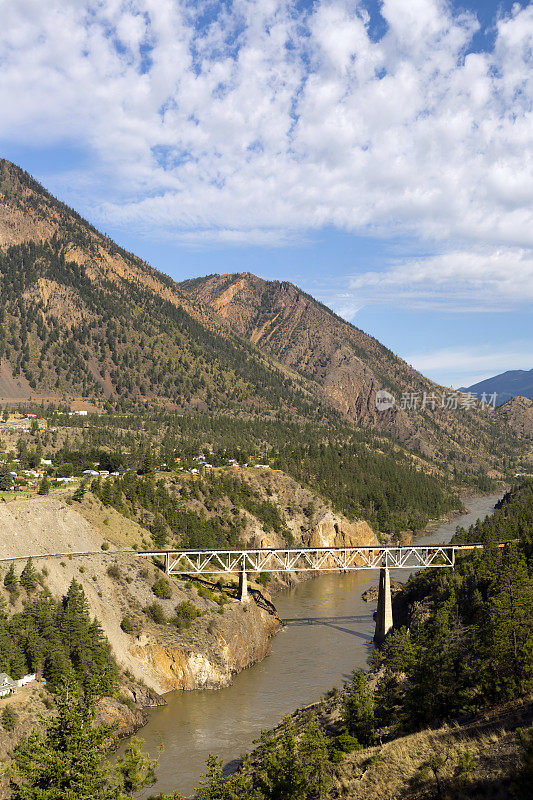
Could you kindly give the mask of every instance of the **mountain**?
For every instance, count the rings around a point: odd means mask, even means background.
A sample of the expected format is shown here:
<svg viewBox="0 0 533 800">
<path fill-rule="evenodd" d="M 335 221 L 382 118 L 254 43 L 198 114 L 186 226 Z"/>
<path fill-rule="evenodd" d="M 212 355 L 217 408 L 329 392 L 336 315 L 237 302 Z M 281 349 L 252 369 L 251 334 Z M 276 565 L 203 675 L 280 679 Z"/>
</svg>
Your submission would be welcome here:
<svg viewBox="0 0 533 800">
<path fill-rule="evenodd" d="M 175 407 L 231 408 L 270 411 L 277 408 L 312 415 L 314 404 L 305 388 L 305 380 L 267 359 L 257 348 L 230 332 L 212 312 L 191 302 L 174 281 L 122 249 L 45 190 L 26 173 L 6 160 L 0 162 L 0 397 L 12 401 L 46 399 L 57 402 L 82 397 L 99 404 L 103 399 L 128 403 L 157 399 Z"/>
<path fill-rule="evenodd" d="M 502 404 L 498 409 L 498 416 L 517 438 L 533 440 L 533 400 L 525 397 L 514 397 Z"/>
<path fill-rule="evenodd" d="M 480 395 L 484 392 L 487 394 L 497 393 L 497 405 L 500 405 L 513 397 L 522 397 L 533 399 L 533 369 L 529 370 L 510 370 L 479 382 L 469 387 L 465 387 L 460 391 L 466 391 L 475 393 Z"/>
<path fill-rule="evenodd" d="M 205 411 L 337 424 L 344 420 L 391 435 L 413 451 L 469 471 L 498 464 L 501 453 L 514 451 L 508 428 L 486 410 L 440 408 L 441 388 L 424 377 L 379 343 L 288 282 L 268 282 L 251 275 L 216 275 L 179 284 L 114 243 L 14 164 L 0 159 L 0 399 L 11 401 L 45 400 L 68 403 L 80 398 L 100 408 L 105 402 L 122 409 L 153 403 L 184 410 L 200 408 Z M 376 408 L 376 391 L 393 392 L 397 403 L 381 411 Z M 416 397 L 419 406 L 402 409 L 401 396 Z M 420 407 L 424 393 L 436 401 L 435 409 Z"/>
<path fill-rule="evenodd" d="M 267 281 L 248 273 L 244 274 L 212 275 L 183 282 L 179 286 L 193 300 L 209 307 L 235 332 L 256 345 L 266 354 L 308 379 L 311 389 L 320 401 L 331 405 L 341 414 L 359 425 L 385 431 L 427 456 L 440 456 L 453 460 L 466 452 L 473 456 L 491 448 L 491 421 L 488 410 L 462 408 L 460 398 L 457 409 L 441 407 L 443 392 L 448 398 L 453 392 L 427 379 L 375 339 L 341 318 L 328 308 L 289 282 Z M 394 395 L 397 404 L 392 408 L 383 412 L 376 408 L 376 391 L 386 389 Z M 434 409 L 429 403 L 423 408 L 425 394 L 427 398 L 436 397 Z"/>
</svg>

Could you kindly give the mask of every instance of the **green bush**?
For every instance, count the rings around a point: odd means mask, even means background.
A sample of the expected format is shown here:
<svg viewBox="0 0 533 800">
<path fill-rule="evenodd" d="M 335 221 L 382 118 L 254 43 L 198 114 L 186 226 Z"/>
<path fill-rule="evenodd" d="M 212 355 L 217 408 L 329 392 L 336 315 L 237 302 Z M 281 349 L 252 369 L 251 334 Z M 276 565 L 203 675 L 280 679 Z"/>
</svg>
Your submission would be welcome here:
<svg viewBox="0 0 533 800">
<path fill-rule="evenodd" d="M 103 542 L 101 545 L 101 549 L 102 551 L 106 551 L 109 550 L 109 545 L 107 542 Z"/>
<path fill-rule="evenodd" d="M 153 584 L 152 589 L 155 596 L 161 599 L 170 599 L 172 596 L 172 588 L 169 582 L 165 578 L 160 578 Z"/>
<path fill-rule="evenodd" d="M 145 612 L 154 623 L 162 625 L 166 624 L 166 617 L 163 609 L 159 603 L 153 603 L 144 609 Z"/>
<path fill-rule="evenodd" d="M 202 612 L 194 606 L 194 604 L 189 601 L 184 601 L 175 607 L 175 615 L 172 621 L 179 629 L 189 628 L 193 621 L 197 617 L 202 616 Z"/>
<path fill-rule="evenodd" d="M 128 634 L 132 633 L 133 629 L 132 621 L 127 617 L 122 620 L 121 624 L 121 628 L 124 632 Z"/>
<path fill-rule="evenodd" d="M 7 705 L 3 710 L 1 718 L 2 724 L 5 730 L 11 733 L 15 728 L 18 720 L 18 716 L 11 706 Z"/>
<path fill-rule="evenodd" d="M 203 586 L 199 586 L 197 592 L 198 590 L 198 595 L 203 598 L 206 599 L 214 601 L 215 597 L 212 591 L 207 587 Z"/>
<path fill-rule="evenodd" d="M 348 753 L 358 749 L 362 749 L 362 746 L 359 742 L 357 738 L 351 735 L 346 731 L 336 737 L 336 747 L 344 753 Z"/>
</svg>

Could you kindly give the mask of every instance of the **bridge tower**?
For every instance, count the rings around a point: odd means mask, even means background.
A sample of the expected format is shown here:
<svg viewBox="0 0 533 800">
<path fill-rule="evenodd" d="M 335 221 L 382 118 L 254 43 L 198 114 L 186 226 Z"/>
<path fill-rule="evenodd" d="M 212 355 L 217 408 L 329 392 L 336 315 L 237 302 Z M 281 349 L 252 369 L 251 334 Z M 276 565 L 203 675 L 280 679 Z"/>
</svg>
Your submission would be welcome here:
<svg viewBox="0 0 533 800">
<path fill-rule="evenodd" d="M 388 567 L 386 563 L 380 570 L 379 589 L 374 640 L 377 644 L 382 643 L 387 635 L 393 627 L 392 605 L 390 583 L 390 575 Z"/>
</svg>

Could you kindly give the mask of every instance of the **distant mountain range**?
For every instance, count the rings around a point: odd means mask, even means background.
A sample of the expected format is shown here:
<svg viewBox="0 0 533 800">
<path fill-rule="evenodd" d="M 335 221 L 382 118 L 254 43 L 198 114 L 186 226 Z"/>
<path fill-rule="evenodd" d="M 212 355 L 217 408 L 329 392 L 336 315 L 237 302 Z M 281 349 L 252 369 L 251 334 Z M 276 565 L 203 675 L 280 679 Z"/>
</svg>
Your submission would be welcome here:
<svg viewBox="0 0 533 800">
<path fill-rule="evenodd" d="M 515 447 L 529 427 L 530 408 L 520 409 L 520 427 L 511 424 L 515 417 L 464 407 L 444 407 L 440 401 L 446 389 L 430 381 L 377 341 L 289 282 L 266 281 L 251 274 L 213 275 L 179 284 L 118 246 L 11 162 L 0 159 L 0 400 L 14 402 L 41 401 L 68 403 L 81 398 L 101 408 L 106 402 L 122 410 L 153 403 L 178 410 L 252 415 L 318 424 L 356 424 L 389 435 L 424 457 L 469 471 L 498 464 L 502 448 Z M 390 392 L 396 400 L 388 407 L 377 409 L 376 392 Z M 401 398 L 417 398 L 407 409 Z M 423 405 L 424 396 L 435 398 L 432 405 Z"/>
<path fill-rule="evenodd" d="M 496 401 L 497 405 L 501 405 L 513 397 L 522 397 L 533 399 L 533 369 L 528 370 L 510 370 L 479 382 L 468 387 L 462 387 L 461 391 L 471 392 L 481 396 L 482 393 L 491 394 L 496 393 L 497 397 Z"/>
</svg>

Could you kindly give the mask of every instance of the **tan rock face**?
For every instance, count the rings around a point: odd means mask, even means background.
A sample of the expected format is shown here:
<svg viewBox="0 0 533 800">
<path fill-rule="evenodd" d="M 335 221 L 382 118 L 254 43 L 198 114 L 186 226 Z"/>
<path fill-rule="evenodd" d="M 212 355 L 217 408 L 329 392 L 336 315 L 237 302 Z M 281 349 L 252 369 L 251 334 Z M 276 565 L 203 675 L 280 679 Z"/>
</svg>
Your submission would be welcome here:
<svg viewBox="0 0 533 800">
<path fill-rule="evenodd" d="M 327 511 L 321 519 L 309 533 L 305 544 L 310 547 L 358 547 L 364 545 L 377 543 L 376 536 L 366 521 L 353 522 Z"/>
<path fill-rule="evenodd" d="M 157 684 L 163 692 L 179 689 L 190 690 L 201 688 L 221 688 L 229 685 L 234 674 L 263 659 L 270 651 L 270 638 L 281 626 L 280 619 L 260 608 L 251 599 L 248 603 L 234 607 L 227 612 L 227 620 L 207 646 L 163 644 L 151 639 L 131 644 L 130 651 L 134 658 L 140 663 L 148 681 Z"/>
</svg>

